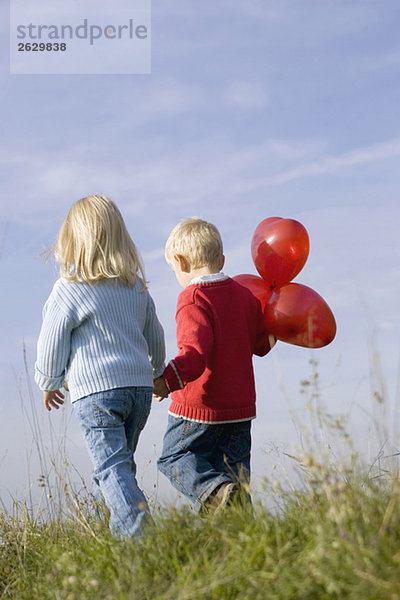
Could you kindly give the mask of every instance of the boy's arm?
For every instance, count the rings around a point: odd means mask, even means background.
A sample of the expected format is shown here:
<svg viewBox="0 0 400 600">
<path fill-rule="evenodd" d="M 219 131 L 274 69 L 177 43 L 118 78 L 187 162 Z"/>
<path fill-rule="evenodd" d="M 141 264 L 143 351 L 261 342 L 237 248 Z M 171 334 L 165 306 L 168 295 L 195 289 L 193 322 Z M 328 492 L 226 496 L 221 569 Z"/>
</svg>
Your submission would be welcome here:
<svg viewBox="0 0 400 600">
<path fill-rule="evenodd" d="M 266 331 L 258 338 L 255 349 L 254 354 L 258 356 L 264 356 L 273 348 L 277 341 L 277 339 L 272 334 Z"/>
<path fill-rule="evenodd" d="M 179 350 L 178 354 L 174 359 L 170 361 L 164 371 L 163 376 L 169 391 L 173 391 L 184 388 L 187 383 L 196 379 L 202 374 L 206 367 L 213 343 L 213 330 L 211 321 L 206 309 L 194 303 L 183 306 L 178 310 L 176 318 L 177 324 L 177 343 Z"/>
<path fill-rule="evenodd" d="M 260 304 L 260 309 L 257 315 L 257 333 L 255 346 L 254 350 L 254 354 L 258 356 L 265 356 L 272 348 L 276 343 L 277 339 L 269 332 L 266 326 L 262 310 Z"/>
</svg>

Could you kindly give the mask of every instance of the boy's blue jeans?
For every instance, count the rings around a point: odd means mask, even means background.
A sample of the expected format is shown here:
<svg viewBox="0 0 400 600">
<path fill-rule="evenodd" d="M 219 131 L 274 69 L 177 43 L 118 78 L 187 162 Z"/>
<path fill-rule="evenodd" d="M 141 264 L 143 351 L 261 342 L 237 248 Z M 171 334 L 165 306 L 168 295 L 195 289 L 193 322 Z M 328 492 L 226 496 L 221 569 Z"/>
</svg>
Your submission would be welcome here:
<svg viewBox="0 0 400 600">
<path fill-rule="evenodd" d="M 136 479 L 136 465 L 134 459 L 134 454 L 140 434 L 145 425 L 149 415 L 152 401 L 152 387 L 128 387 L 113 389 L 88 395 L 74 402 L 74 406 L 94 468 L 93 478 L 101 493 L 110 512 L 110 529 L 115 537 L 134 537 L 139 533 L 141 524 L 148 513 L 148 506 L 143 492 L 139 489 Z"/>
<path fill-rule="evenodd" d="M 189 421 L 169 414 L 167 430 L 165 434 L 162 454 L 158 461 L 159 470 L 168 477 L 174 487 L 190 499 L 196 510 L 200 510 L 208 496 L 220 485 L 225 482 L 249 482 L 250 474 L 251 431 L 251 421 L 217 424 L 208 424 Z"/>
</svg>

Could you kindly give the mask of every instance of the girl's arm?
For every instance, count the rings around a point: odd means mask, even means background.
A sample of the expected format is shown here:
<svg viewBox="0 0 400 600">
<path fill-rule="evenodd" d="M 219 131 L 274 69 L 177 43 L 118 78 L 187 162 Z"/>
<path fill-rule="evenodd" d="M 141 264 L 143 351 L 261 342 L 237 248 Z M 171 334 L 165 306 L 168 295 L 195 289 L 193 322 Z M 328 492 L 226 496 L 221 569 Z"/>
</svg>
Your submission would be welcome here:
<svg viewBox="0 0 400 600">
<path fill-rule="evenodd" d="M 37 348 L 37 360 L 35 364 L 35 380 L 40 389 L 47 392 L 55 392 L 61 388 L 65 379 L 66 369 L 68 365 L 70 356 L 71 334 L 75 324 L 71 318 L 67 316 L 57 303 L 50 297 L 45 306 L 43 313 L 43 321 L 41 330 L 39 336 Z M 46 409 L 48 407 L 45 400 Z"/>
<path fill-rule="evenodd" d="M 149 351 L 149 358 L 153 368 L 153 374 L 154 378 L 160 377 L 164 369 L 165 355 L 165 342 L 163 329 L 157 317 L 154 302 L 149 293 L 148 299 L 146 320 L 143 334 L 147 342 Z"/>
</svg>

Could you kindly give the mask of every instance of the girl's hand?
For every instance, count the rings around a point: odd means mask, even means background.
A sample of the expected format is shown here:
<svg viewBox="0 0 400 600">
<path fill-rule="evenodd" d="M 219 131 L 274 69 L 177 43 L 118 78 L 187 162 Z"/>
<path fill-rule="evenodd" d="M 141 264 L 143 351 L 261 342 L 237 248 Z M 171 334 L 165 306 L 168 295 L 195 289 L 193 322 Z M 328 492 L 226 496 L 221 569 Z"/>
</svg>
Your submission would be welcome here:
<svg viewBox="0 0 400 600">
<path fill-rule="evenodd" d="M 50 411 L 54 408 L 58 410 L 59 409 L 59 405 L 63 405 L 65 396 L 60 390 L 54 390 L 52 391 L 43 391 L 43 397 L 44 405 L 47 410 Z"/>
</svg>

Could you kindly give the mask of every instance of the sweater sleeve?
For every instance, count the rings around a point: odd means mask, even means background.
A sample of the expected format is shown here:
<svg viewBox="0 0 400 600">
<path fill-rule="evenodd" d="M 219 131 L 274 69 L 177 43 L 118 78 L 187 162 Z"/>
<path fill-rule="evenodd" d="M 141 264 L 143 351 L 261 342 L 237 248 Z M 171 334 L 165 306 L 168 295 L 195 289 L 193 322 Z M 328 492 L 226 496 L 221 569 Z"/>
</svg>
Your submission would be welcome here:
<svg viewBox="0 0 400 600">
<path fill-rule="evenodd" d="M 64 312 L 57 303 L 51 295 L 43 308 L 43 321 L 38 341 L 37 350 L 37 360 L 35 364 L 35 380 L 40 389 L 47 391 L 59 389 L 63 386 L 70 357 L 71 335 L 72 331 L 76 325 L 73 319 Z"/>
<path fill-rule="evenodd" d="M 146 320 L 143 332 L 145 338 L 148 345 L 149 354 L 149 358 L 153 368 L 153 377 L 155 378 L 160 376 L 163 372 L 165 364 L 165 348 L 164 331 L 157 317 L 154 302 L 149 294 L 149 300 L 147 306 Z"/>
<path fill-rule="evenodd" d="M 272 348 L 276 343 L 276 339 L 268 330 L 266 326 L 262 310 L 260 304 L 259 310 L 257 314 L 257 331 L 254 351 L 253 351 L 255 355 L 260 356 L 265 356 Z"/>
<path fill-rule="evenodd" d="M 213 343 L 213 330 L 209 315 L 206 310 L 197 304 L 194 303 L 183 306 L 177 313 L 176 319 L 177 323 L 177 343 L 179 351 L 177 356 L 168 364 L 163 374 L 163 376 L 170 391 L 174 391 L 183 388 L 187 383 L 196 379 L 202 374 L 206 367 Z"/>
</svg>

